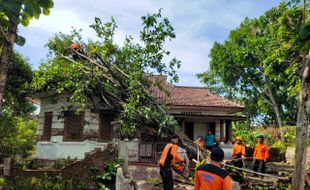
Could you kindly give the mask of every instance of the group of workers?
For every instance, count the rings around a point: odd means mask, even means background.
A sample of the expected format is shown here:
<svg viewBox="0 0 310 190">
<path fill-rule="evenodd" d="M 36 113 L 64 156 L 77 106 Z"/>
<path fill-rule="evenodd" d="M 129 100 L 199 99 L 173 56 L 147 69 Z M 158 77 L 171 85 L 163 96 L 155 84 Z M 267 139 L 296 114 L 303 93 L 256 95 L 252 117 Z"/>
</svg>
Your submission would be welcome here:
<svg viewBox="0 0 310 190">
<path fill-rule="evenodd" d="M 212 136 L 215 136 L 209 131 L 204 140 L 201 135 L 195 143 L 211 152 L 210 154 L 211 162 L 208 164 L 202 164 L 197 168 L 195 173 L 194 182 L 195 190 L 232 190 L 231 181 L 228 172 L 220 167 L 222 164 L 225 155 L 223 150 L 214 144 L 214 139 L 212 141 Z M 175 162 L 182 162 L 182 160 L 177 153 L 178 145 L 180 139 L 178 135 L 173 135 L 171 138 L 171 143 L 167 144 L 162 153 L 159 164 L 160 166 L 160 174 L 162 178 L 163 182 L 164 190 L 172 190 L 173 186 L 172 167 L 174 168 Z M 260 170 L 263 174 L 265 171 L 265 166 L 266 162 L 269 157 L 269 150 L 268 146 L 264 142 L 264 136 L 258 136 L 258 141 L 255 147 L 253 157 L 253 170 L 257 172 L 260 167 Z M 232 155 L 234 166 L 241 168 L 243 167 L 243 161 L 246 157 L 245 146 L 242 141 L 242 137 L 237 137 L 235 142 L 233 145 Z M 211 139 L 213 144 L 211 144 Z"/>
</svg>

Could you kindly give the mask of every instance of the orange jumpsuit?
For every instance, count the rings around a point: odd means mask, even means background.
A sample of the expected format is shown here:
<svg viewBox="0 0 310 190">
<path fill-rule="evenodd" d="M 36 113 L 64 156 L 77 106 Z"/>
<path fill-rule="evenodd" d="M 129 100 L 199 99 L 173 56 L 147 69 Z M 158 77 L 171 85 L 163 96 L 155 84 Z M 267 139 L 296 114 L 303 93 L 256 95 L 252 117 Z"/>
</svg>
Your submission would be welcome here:
<svg viewBox="0 0 310 190">
<path fill-rule="evenodd" d="M 182 160 L 178 154 L 177 153 L 178 146 L 175 144 L 170 143 L 168 144 L 167 144 L 163 151 L 159 162 L 161 166 L 165 166 L 165 162 L 170 148 L 171 148 L 170 153 L 172 155 L 172 159 L 170 163 L 171 167 L 172 165 L 173 167 L 175 160 L 179 162 L 183 161 Z"/>
<path fill-rule="evenodd" d="M 205 149 L 205 141 L 203 140 L 196 140 L 195 143 L 199 145 L 201 148 Z"/>
<path fill-rule="evenodd" d="M 231 155 L 235 156 L 242 155 L 242 156 L 246 156 L 245 151 L 245 146 L 242 144 L 235 143 L 233 147 L 233 154 Z"/>
<path fill-rule="evenodd" d="M 159 162 L 160 168 L 160 174 L 162 178 L 163 182 L 163 186 L 164 190 L 172 190 L 173 188 L 173 180 L 171 166 L 174 166 L 175 160 L 181 162 L 182 160 L 178 154 L 177 153 L 178 146 L 175 144 L 170 143 L 168 144 L 167 144 L 163 151 Z"/>
<path fill-rule="evenodd" d="M 253 157 L 258 160 L 264 160 L 268 158 L 269 158 L 269 149 L 267 145 L 265 144 L 257 143 L 255 147 L 255 148 L 254 152 Z"/>
<path fill-rule="evenodd" d="M 194 186 L 194 190 L 232 190 L 231 181 L 231 180 L 227 172 L 217 166 L 210 164 L 204 165 L 206 164 L 201 164 L 197 169 L 195 173 Z"/>
<path fill-rule="evenodd" d="M 266 158 L 267 160 L 269 157 L 269 150 L 268 146 L 262 143 L 257 143 L 255 147 L 254 153 L 253 156 L 255 160 L 254 159 L 253 168 L 254 171 L 258 171 L 260 167 L 260 169 L 263 174 L 265 171 Z"/>
</svg>

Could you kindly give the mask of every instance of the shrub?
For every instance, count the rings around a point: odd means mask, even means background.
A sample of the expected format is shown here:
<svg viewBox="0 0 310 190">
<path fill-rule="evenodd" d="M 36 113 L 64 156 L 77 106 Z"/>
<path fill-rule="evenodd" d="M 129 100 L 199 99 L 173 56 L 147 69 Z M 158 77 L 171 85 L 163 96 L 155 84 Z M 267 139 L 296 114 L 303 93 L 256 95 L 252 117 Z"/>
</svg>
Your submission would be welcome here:
<svg viewBox="0 0 310 190">
<path fill-rule="evenodd" d="M 3 186 L 4 188 L 5 183 L 5 179 L 1 177 L 0 178 L 0 188 L 1 190 Z"/>
<path fill-rule="evenodd" d="M 103 174 L 97 176 L 98 184 L 98 185 L 100 189 L 101 190 L 113 189 L 115 186 L 115 182 L 117 169 L 120 165 L 122 161 L 118 160 L 118 161 L 107 163 L 105 165 L 104 169 L 104 173 L 101 173 Z"/>
<path fill-rule="evenodd" d="M 27 157 L 33 149 L 37 139 L 37 133 L 36 135 L 38 121 L 37 120 L 21 118 L 22 117 L 14 117 L 1 115 L 0 118 L 0 162 L 2 162 L 4 158 L 19 155 L 23 157 Z"/>
<path fill-rule="evenodd" d="M 48 176 L 46 173 L 42 178 L 32 177 L 16 177 L 12 180 L 5 184 L 4 189 L 9 190 L 23 189 L 24 190 L 58 190 L 71 189 L 70 185 L 71 183 L 63 177 L 59 175 L 57 176 Z"/>
</svg>

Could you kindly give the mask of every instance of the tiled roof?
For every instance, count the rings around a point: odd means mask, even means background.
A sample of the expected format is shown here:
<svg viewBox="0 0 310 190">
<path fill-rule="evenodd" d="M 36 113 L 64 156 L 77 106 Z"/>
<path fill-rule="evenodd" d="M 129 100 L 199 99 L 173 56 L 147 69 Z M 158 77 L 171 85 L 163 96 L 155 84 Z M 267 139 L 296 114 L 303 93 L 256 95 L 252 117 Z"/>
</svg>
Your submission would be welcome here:
<svg viewBox="0 0 310 190">
<path fill-rule="evenodd" d="M 174 106 L 189 106 L 206 107 L 239 108 L 244 108 L 244 106 L 238 103 L 214 94 L 210 92 L 207 88 L 200 87 L 196 87 L 176 86 L 171 84 L 165 81 L 165 78 L 162 78 L 162 85 L 164 89 L 169 93 L 167 94 L 156 87 L 151 88 L 151 93 L 155 96 L 158 101 L 167 103 Z"/>
</svg>

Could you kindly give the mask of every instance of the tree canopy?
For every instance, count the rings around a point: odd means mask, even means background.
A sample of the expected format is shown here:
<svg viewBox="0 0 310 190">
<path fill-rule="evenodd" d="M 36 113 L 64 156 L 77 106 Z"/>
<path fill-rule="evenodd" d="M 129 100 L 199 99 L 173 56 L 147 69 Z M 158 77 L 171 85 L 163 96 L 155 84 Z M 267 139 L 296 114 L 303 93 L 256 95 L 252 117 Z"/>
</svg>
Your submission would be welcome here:
<svg viewBox="0 0 310 190">
<path fill-rule="evenodd" d="M 33 92 L 31 89 L 31 84 L 34 73 L 31 67 L 27 61 L 17 52 L 13 52 L 13 53 L 10 57 L 8 69 L 9 73 L 6 86 L 6 92 L 4 98 L 4 103 L 3 112 L 9 115 L 16 116 L 27 116 L 36 109 L 34 106 L 27 98 L 31 96 Z"/>
<path fill-rule="evenodd" d="M 127 36 L 124 42 L 121 46 L 114 42 L 114 34 L 117 27 L 115 20 L 112 18 L 110 22 L 103 23 L 99 18 L 95 18 L 95 23 L 89 26 L 96 31 L 99 40 L 93 40 L 83 41 L 79 30 L 74 30 L 69 34 L 59 33 L 46 44 L 50 51 L 48 61 L 40 66 L 34 77 L 33 85 L 38 92 L 49 91 L 59 94 L 67 92 L 71 93 L 70 101 L 76 111 L 94 107 L 97 111 L 103 108 L 117 110 L 119 111 L 123 134 L 133 134 L 143 126 L 155 126 L 159 134 L 166 134 L 174 130 L 178 126 L 173 117 L 168 115 L 165 110 L 150 94 L 150 89 L 155 86 L 160 87 L 157 82 L 147 79 L 152 74 L 169 75 L 172 81 L 177 81 L 176 69 L 180 67 L 180 61 L 174 58 L 167 63 L 163 59 L 171 53 L 163 48 L 166 41 L 175 38 L 174 30 L 167 18 L 162 18 L 160 10 L 157 14 L 150 14 L 142 17 L 142 29 L 140 33 L 140 41 L 136 43 L 132 36 Z M 83 48 L 78 52 L 68 47 L 74 42 L 78 42 Z M 73 59 L 71 56 L 72 52 L 78 54 L 78 59 Z"/>
<path fill-rule="evenodd" d="M 246 18 L 239 27 L 231 32 L 228 40 L 221 44 L 216 42 L 213 47 L 210 54 L 210 70 L 197 76 L 203 81 L 215 92 L 244 102 L 246 106 L 246 111 L 252 120 L 256 118 L 262 119 L 268 124 L 272 124 L 272 121 L 276 120 L 279 127 L 283 122 L 287 124 L 296 124 L 296 113 L 297 96 L 299 92 L 300 78 L 300 72 L 299 68 L 301 59 L 300 54 L 300 44 L 299 33 L 302 23 L 302 10 L 299 6 L 288 7 L 285 3 L 281 3 L 278 7 L 273 8 L 258 18 L 250 19 Z"/>
<path fill-rule="evenodd" d="M 16 33 L 18 33 L 18 25 L 21 24 L 27 26 L 32 18 L 40 19 L 38 18 L 42 13 L 48 15 L 50 10 L 53 6 L 53 0 L 0 0 L 0 62 L 0 113 L 2 112 L 2 108 L 6 84 L 9 58 L 13 51 L 13 47 L 16 42 L 19 45 L 23 45 L 26 39 Z"/>
</svg>

